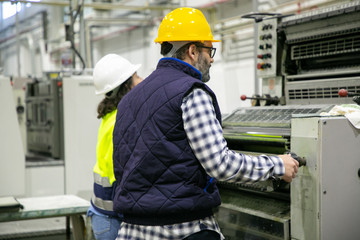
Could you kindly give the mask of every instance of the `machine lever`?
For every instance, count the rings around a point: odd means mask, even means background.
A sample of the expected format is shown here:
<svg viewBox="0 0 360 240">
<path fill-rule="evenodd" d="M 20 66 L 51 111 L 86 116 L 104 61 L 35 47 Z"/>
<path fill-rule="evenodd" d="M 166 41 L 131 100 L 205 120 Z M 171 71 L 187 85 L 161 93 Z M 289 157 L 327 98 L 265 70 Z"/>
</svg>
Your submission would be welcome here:
<svg viewBox="0 0 360 240">
<path fill-rule="evenodd" d="M 306 159 L 304 157 L 300 157 L 296 154 L 292 152 L 288 152 L 285 154 L 290 154 L 292 158 L 293 158 L 297 161 L 299 162 L 299 167 L 307 165 L 306 164 Z"/>
<path fill-rule="evenodd" d="M 345 89 L 340 89 L 338 93 L 339 96 L 341 97 L 345 97 L 350 96 L 348 97 L 360 95 L 359 93 L 351 92 L 349 92 Z"/>
<path fill-rule="evenodd" d="M 273 105 L 271 104 L 278 105 L 280 103 L 280 99 L 277 96 L 273 97 L 272 98 L 269 94 L 265 94 L 261 97 L 257 95 L 256 95 L 252 97 L 248 97 L 245 95 L 241 95 L 240 99 L 244 101 L 247 99 L 255 100 L 255 104 L 252 105 L 256 106 L 261 105 L 266 106 Z"/>
<path fill-rule="evenodd" d="M 349 92 L 345 89 L 340 89 L 338 93 L 339 96 L 342 97 L 353 97 L 353 99 L 352 99 L 356 104 L 360 105 L 360 93 Z"/>
</svg>

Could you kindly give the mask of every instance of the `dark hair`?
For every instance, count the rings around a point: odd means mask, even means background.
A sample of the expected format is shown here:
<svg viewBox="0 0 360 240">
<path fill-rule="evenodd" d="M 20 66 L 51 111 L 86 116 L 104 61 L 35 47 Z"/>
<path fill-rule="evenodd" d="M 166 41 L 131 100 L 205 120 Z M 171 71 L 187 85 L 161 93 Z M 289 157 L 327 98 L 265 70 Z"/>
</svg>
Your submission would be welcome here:
<svg viewBox="0 0 360 240">
<path fill-rule="evenodd" d="M 97 118 L 99 119 L 104 117 L 107 114 L 115 110 L 116 109 L 118 104 L 123 97 L 131 90 L 133 82 L 132 76 L 129 78 L 123 83 L 120 86 L 109 92 L 105 95 L 109 96 L 114 92 L 112 91 L 117 91 L 116 95 L 114 97 L 108 98 L 110 97 L 105 97 L 99 104 L 97 108 L 97 112 L 98 114 Z"/>
<path fill-rule="evenodd" d="M 190 46 L 190 45 L 194 44 L 197 48 L 200 47 L 205 46 L 203 43 L 199 42 L 191 42 L 186 44 L 180 48 L 174 53 L 172 57 L 182 60 L 184 61 L 186 52 Z M 169 53 L 172 48 L 172 44 L 168 42 L 163 42 L 161 45 L 161 54 L 163 55 L 167 55 L 165 54 Z"/>
<path fill-rule="evenodd" d="M 163 55 L 163 56 L 170 52 L 171 48 L 172 50 L 173 45 L 171 43 L 167 42 L 163 42 L 161 45 L 161 55 Z"/>
</svg>

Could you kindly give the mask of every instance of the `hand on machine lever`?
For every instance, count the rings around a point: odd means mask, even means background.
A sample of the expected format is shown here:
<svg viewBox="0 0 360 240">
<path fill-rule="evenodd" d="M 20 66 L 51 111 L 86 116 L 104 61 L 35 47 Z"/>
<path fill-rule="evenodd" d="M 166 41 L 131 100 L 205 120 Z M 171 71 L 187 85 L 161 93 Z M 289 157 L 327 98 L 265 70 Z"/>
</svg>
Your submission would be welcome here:
<svg viewBox="0 0 360 240">
<path fill-rule="evenodd" d="M 298 156 L 294 153 L 290 152 L 288 152 L 284 155 L 279 155 L 279 157 L 283 160 L 285 169 L 285 173 L 282 179 L 287 182 L 291 182 L 294 177 L 295 179 L 299 167 L 302 166 L 306 165 L 306 163 L 305 159 Z"/>
</svg>

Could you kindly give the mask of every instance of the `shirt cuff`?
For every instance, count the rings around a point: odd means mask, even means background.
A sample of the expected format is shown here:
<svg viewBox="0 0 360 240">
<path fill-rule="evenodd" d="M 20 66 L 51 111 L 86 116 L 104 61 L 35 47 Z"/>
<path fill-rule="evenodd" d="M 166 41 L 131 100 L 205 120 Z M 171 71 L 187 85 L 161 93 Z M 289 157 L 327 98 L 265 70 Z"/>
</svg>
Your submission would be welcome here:
<svg viewBox="0 0 360 240">
<path fill-rule="evenodd" d="M 285 167 L 283 161 L 280 157 L 274 156 L 270 156 L 271 159 L 274 165 L 274 169 L 273 174 L 275 177 L 280 177 L 284 175 L 285 173 Z"/>
</svg>

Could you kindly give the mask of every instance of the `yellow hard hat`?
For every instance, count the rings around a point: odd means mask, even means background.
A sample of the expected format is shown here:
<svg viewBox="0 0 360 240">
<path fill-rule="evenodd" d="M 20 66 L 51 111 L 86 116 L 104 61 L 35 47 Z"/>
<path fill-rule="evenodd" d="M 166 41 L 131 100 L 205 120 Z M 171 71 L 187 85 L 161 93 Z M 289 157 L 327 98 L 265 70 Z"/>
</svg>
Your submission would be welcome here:
<svg viewBox="0 0 360 240">
<path fill-rule="evenodd" d="M 155 39 L 155 43 L 169 42 L 176 41 L 201 41 L 220 42 L 220 40 L 214 40 L 211 31 L 210 27 L 205 17 L 201 11 L 197 9 L 183 7 L 185 8 L 178 8 L 167 14 L 162 21 L 159 28 L 157 38 Z"/>
</svg>

